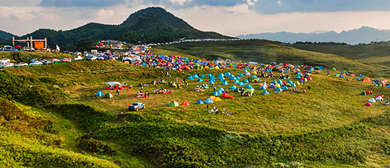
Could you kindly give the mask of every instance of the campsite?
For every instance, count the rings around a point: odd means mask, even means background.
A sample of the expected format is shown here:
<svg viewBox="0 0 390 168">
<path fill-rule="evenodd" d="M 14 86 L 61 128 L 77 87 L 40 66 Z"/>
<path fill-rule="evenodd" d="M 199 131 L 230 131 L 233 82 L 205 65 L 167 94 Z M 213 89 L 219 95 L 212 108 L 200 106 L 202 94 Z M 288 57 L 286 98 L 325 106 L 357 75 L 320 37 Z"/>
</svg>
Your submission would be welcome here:
<svg viewBox="0 0 390 168">
<path fill-rule="evenodd" d="M 32 99 L 17 108 L 44 107 L 31 110 L 41 116 L 50 116 L 49 111 L 58 111 L 55 120 L 64 120 L 69 121 L 66 125 L 80 131 L 72 132 L 66 131 L 55 136 L 59 138 L 66 138 L 62 145 L 77 149 L 73 144 L 81 143 L 76 138 L 88 138 L 105 146 L 104 152 L 109 153 L 92 154 L 96 158 L 108 158 L 115 161 L 117 157 L 132 157 L 131 161 L 120 161 L 124 165 L 133 166 L 163 164 L 167 167 L 174 167 L 194 165 L 203 166 L 226 165 L 271 165 L 282 163 L 290 165 L 300 165 L 341 166 L 352 163 L 357 165 L 367 162 L 368 153 L 375 153 L 369 148 L 371 144 L 387 145 L 385 135 L 376 135 L 376 131 L 385 130 L 387 126 L 369 126 L 387 116 L 388 107 L 379 101 L 371 102 L 371 107 L 365 105 L 371 97 L 375 99 L 379 95 L 389 96 L 387 87 L 376 86 L 372 83 L 354 80 L 363 77 L 354 76 L 338 68 L 326 68 L 318 72 L 314 70 L 307 77 L 311 80 L 302 80 L 298 71 L 276 70 L 267 72 L 266 66 L 246 69 L 236 66 L 218 69 L 212 68 L 164 71 L 163 67 L 156 68 L 151 66 L 125 64 L 118 60 L 83 61 L 36 67 L 6 69 L 1 73 L 3 78 L 13 78 L 18 83 L 27 78 L 33 81 L 39 80 L 43 83 L 31 82 L 32 90 L 38 89 L 42 90 L 40 94 L 51 94 L 50 99 L 46 98 L 40 100 Z M 143 102 L 148 108 L 137 111 L 127 111 L 132 102 Z M 251 96 L 243 96 L 240 91 L 253 91 L 249 88 L 254 90 Z M 27 91 L 24 96 L 13 98 L 17 100 L 23 100 L 31 94 Z M 172 161 L 172 159 L 193 160 L 189 163 Z M 63 128 L 64 124 L 54 123 L 54 129 Z M 136 97 L 141 91 L 150 95 Z M 80 111 L 76 107 L 87 108 L 91 111 Z M 312 147 L 313 141 L 324 146 Z M 156 160 L 148 160 L 160 155 L 165 156 Z M 368 139 L 353 135 L 370 135 Z M 177 154 L 168 154 L 163 151 L 177 152 Z M 368 90 L 373 94 L 361 95 Z M 361 147 L 352 143 L 364 143 Z M 218 113 L 210 112 L 215 107 Z M 163 94 L 154 92 L 164 90 Z M 320 152 L 326 148 L 328 153 Z M 66 134 L 75 134 L 73 138 Z M 227 144 L 221 147 L 221 141 Z M 114 155 L 108 151 L 116 151 Z M 260 72 L 254 73 L 260 67 Z M 18 89 L 28 89 L 23 86 Z M 264 157 L 269 159 L 258 159 Z"/>
<path fill-rule="evenodd" d="M 0 30 L 0 167 L 116 167 L 135 168 L 230 167 L 285 167 L 390 167 L 390 65 L 390 42 L 385 42 L 353 45 L 335 42 L 284 42 L 253 38 L 244 39 L 196 28 L 160 7 L 151 7 L 137 11 L 121 23 L 117 22 L 128 11 L 145 6 L 141 1 L 131 5 L 131 1 L 92 3 L 80 1 L 56 3 L 28 1 L 29 8 L 7 7 L 12 23 L 19 23 L 11 29 L 23 29 L 25 23 L 33 25 L 36 20 L 56 25 L 56 29 L 40 29 L 20 37 Z M 359 17 L 365 7 L 352 12 L 338 4 L 343 10 L 333 12 L 324 1 L 320 12 L 304 6 L 318 1 L 297 5 L 305 11 L 288 10 L 290 1 L 262 1 L 224 2 L 166 1 L 148 3 L 161 6 L 168 2 L 171 9 L 188 17 L 201 17 L 191 22 L 204 22 L 203 26 L 222 26 L 225 31 L 232 28 L 241 31 L 259 28 L 252 24 L 263 23 L 262 31 L 295 28 L 305 32 L 319 27 L 306 25 L 297 15 L 313 15 L 309 21 L 322 27 L 351 23 L 337 17 L 341 13 L 351 20 L 350 13 L 355 12 L 359 21 L 373 21 L 381 17 Z M 91 19 L 95 21 L 66 31 L 60 24 L 67 24 L 67 29 L 71 27 L 68 18 L 76 25 Z M 248 15 L 265 16 L 262 20 L 246 21 Z M 330 17 L 331 22 L 315 18 L 320 15 Z M 331 32 L 336 36 L 358 31 Z M 264 11 L 263 3 L 270 5 L 273 11 Z M 233 18 L 243 22 L 221 23 Z M 112 25 L 98 23 L 103 20 L 110 20 Z M 284 24 L 279 18 L 289 19 L 288 25 Z M 221 19 L 213 19 L 210 15 L 221 15 Z M 197 13 L 187 13 L 202 9 L 202 16 Z M 368 38 L 369 33 L 359 33 Z M 341 23 L 335 25 L 334 18 Z M 13 26 L 5 22 L 4 27 Z M 257 9 L 262 11 L 246 11 Z"/>
</svg>

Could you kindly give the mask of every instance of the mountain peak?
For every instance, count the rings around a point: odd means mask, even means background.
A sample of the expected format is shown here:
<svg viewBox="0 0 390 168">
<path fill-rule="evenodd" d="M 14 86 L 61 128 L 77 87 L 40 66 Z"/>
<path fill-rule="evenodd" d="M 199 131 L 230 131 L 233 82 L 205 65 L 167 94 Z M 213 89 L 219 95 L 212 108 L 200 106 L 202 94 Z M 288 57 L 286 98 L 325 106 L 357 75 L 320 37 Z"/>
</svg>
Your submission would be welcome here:
<svg viewBox="0 0 390 168">
<path fill-rule="evenodd" d="M 143 9 L 136 12 L 130 15 L 121 25 L 121 26 L 132 27 L 137 27 L 133 29 L 137 29 L 139 28 L 143 29 L 151 29 L 157 27 L 173 27 L 183 29 L 193 29 L 193 27 L 191 26 L 183 20 L 166 11 L 166 10 L 160 7 L 149 7 L 144 9 Z"/>
</svg>

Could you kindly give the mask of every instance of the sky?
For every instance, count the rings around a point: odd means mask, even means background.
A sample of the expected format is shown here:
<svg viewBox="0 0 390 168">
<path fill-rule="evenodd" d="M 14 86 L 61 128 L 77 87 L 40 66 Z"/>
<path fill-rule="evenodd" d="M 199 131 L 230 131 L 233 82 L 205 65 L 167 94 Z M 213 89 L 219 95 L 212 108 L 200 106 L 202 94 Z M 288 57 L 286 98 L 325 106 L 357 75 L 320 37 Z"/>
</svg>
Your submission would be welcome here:
<svg viewBox="0 0 390 168">
<path fill-rule="evenodd" d="M 386 16 L 390 16 L 390 0 L 0 0 L 0 29 L 7 32 L 17 35 L 24 35 L 32 32 L 40 28 L 47 28 L 57 30 L 69 30 L 86 24 L 92 22 L 107 24 L 121 24 L 131 14 L 141 9 L 153 6 L 156 7 L 162 7 L 169 12 L 182 19 L 197 29 L 204 31 L 214 31 L 229 36 L 233 36 L 271 32 L 280 32 L 309 33 L 316 32 L 333 31 L 340 32 L 359 28 L 365 26 L 381 29 L 390 29 L 390 23 Z"/>
</svg>

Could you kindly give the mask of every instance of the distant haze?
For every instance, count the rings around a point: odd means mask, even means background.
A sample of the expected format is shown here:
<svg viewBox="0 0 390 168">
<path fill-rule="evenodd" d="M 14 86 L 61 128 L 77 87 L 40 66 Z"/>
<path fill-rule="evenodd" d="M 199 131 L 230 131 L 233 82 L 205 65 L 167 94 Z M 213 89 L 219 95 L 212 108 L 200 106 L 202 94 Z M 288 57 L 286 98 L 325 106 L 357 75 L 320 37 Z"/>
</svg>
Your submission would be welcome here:
<svg viewBox="0 0 390 168">
<path fill-rule="evenodd" d="M 361 27 L 361 28 L 348 31 L 343 31 L 339 33 L 332 31 L 316 33 L 292 33 L 288 32 L 268 33 L 253 34 L 236 36 L 239 38 L 249 39 L 251 38 L 260 39 L 264 39 L 289 43 L 292 43 L 300 41 L 305 42 L 307 41 L 312 42 L 338 42 L 350 44 L 369 43 L 375 41 L 390 41 L 390 30 L 379 30 L 374 28 L 366 27 Z"/>
</svg>

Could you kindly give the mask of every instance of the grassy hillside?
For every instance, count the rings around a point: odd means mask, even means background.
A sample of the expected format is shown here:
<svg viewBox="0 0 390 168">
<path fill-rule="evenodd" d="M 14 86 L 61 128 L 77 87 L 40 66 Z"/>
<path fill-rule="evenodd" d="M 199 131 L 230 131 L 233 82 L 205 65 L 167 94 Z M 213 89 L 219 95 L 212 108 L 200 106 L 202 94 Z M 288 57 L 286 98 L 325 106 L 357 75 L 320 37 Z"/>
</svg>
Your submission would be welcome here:
<svg viewBox="0 0 390 168">
<path fill-rule="evenodd" d="M 24 62 L 29 63 L 31 59 L 47 59 L 58 58 L 58 59 L 66 57 L 68 58 L 72 58 L 73 56 L 69 54 L 58 52 L 59 53 L 53 52 L 46 52 L 36 51 L 32 52 L 24 51 L 20 51 L 16 52 L 12 51 L 0 51 L 0 59 L 3 58 L 8 58 L 13 63 Z"/>
<path fill-rule="evenodd" d="M 202 58 L 213 59 L 217 59 L 218 57 L 226 59 L 241 60 L 245 62 L 252 61 L 263 63 L 268 63 L 274 61 L 279 63 L 281 62 L 285 63 L 311 65 L 321 65 L 330 68 L 335 67 L 344 70 L 369 73 L 367 72 L 382 72 L 384 75 L 390 72 L 388 67 L 382 66 L 373 66 L 351 59 L 331 54 L 326 54 L 297 49 L 291 47 L 278 45 L 277 43 L 264 40 L 246 40 L 244 41 L 229 41 L 219 42 L 185 43 L 169 45 L 156 46 L 155 48 L 178 52 L 185 54 L 197 56 Z"/>
<path fill-rule="evenodd" d="M 390 45 L 385 42 L 383 43 L 362 44 L 360 45 L 330 45 L 308 44 L 295 44 L 289 45 L 295 48 L 323 53 L 332 54 L 338 55 L 365 63 L 371 64 L 377 66 L 389 66 L 390 60 Z"/>
<path fill-rule="evenodd" d="M 28 146 L 11 154 L 23 159 L 17 160 L 7 159 L 2 165 L 40 166 L 49 167 L 55 163 L 59 165 L 81 166 L 120 167 L 219 167 L 223 166 L 236 167 L 260 166 L 273 167 L 341 167 L 345 166 L 356 167 L 384 167 L 389 165 L 390 156 L 389 149 L 390 136 L 388 130 L 390 125 L 386 124 L 390 117 L 389 109 L 378 102 L 372 107 L 364 106 L 368 99 L 379 94 L 389 97 L 388 88 L 376 87 L 371 84 L 351 81 L 333 76 L 327 76 L 324 72 L 312 75 L 313 81 L 297 86 L 301 89 L 306 88 L 308 93 L 297 93 L 290 90 L 277 94 L 267 88 L 271 95 L 263 96 L 257 83 L 251 83 L 256 90 L 256 97 L 243 97 L 227 88 L 233 84 L 228 79 L 229 85 L 225 86 L 216 81 L 216 87 L 227 89 L 236 99 L 223 99 L 208 106 L 210 110 L 215 105 L 221 112 L 224 107 L 234 115 L 212 114 L 205 112 L 207 104 L 199 105 L 194 103 L 199 99 L 204 100 L 212 95 L 212 88 L 200 93 L 192 90 L 202 83 L 192 80 L 180 90 L 166 85 L 147 85 L 142 90 L 150 92 L 150 98 L 134 98 L 140 87 L 129 90 L 123 89 L 117 97 L 114 90 L 106 90 L 105 82 L 111 81 L 126 82 L 134 86 L 160 79 L 178 82 L 189 75 L 212 73 L 216 76 L 221 73 L 230 72 L 237 76 L 242 71 L 237 69 L 217 70 L 179 71 L 170 71 L 172 77 L 168 78 L 161 69 L 157 69 L 127 65 L 116 61 L 93 61 L 91 62 L 77 62 L 47 66 L 7 69 L 0 73 L 0 79 L 11 86 L 2 85 L 0 89 L 6 109 L 12 109 L 20 114 L 33 115 L 40 126 L 31 128 L 26 132 L 15 133 L 11 130 L 18 126 L 20 130 L 26 130 L 21 124 L 10 125 L 13 113 L 0 113 L 3 119 L 1 125 L 3 137 L 0 143 L 7 143 L 7 148 L 0 151 L 0 157 L 6 158 L 15 146 Z M 270 43 L 268 50 L 277 52 L 286 51 L 292 61 L 294 55 L 298 59 L 315 62 L 317 53 L 282 47 Z M 146 103 L 147 108 L 138 112 L 128 112 L 127 108 L 133 101 Z M 191 106 L 167 107 L 170 101 L 190 101 Z M 115 95 L 112 99 L 94 97 L 98 90 Z M 174 91 L 170 94 L 154 94 L 153 90 L 163 87 Z M 8 140 L 25 136 L 26 141 L 9 144 Z M 372 90 L 375 95 L 367 96 L 360 96 L 361 91 Z M 49 159 L 64 158 L 60 161 L 51 162 L 40 157 L 45 157 L 50 154 Z M 349 60 L 333 56 L 341 60 L 348 60 L 351 65 L 368 66 Z M 26 120 L 21 117 L 14 122 L 28 124 Z M 31 99 L 33 95 L 42 95 L 45 99 Z M 187 51 L 172 50 L 177 56 Z M 277 54 L 273 55 L 269 54 L 268 58 L 282 58 Z M 259 78 L 269 83 L 274 79 Z M 31 136 L 30 131 L 41 136 Z M 330 59 L 322 61 L 330 64 Z M 14 95 L 7 98 L 3 95 Z M 332 75 L 339 71 L 331 71 Z M 242 81 L 250 76 L 245 76 Z M 52 127 L 46 124 L 52 123 Z"/>
</svg>

